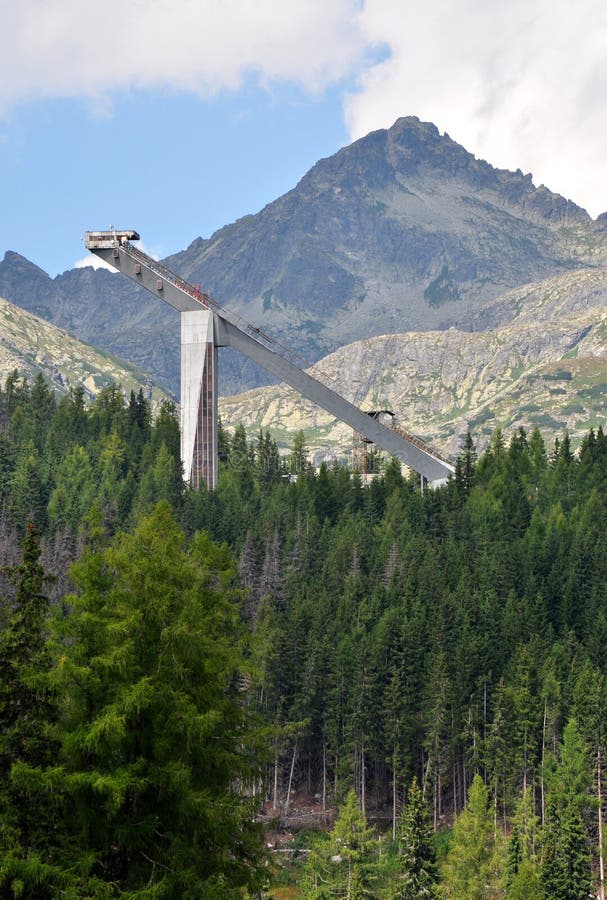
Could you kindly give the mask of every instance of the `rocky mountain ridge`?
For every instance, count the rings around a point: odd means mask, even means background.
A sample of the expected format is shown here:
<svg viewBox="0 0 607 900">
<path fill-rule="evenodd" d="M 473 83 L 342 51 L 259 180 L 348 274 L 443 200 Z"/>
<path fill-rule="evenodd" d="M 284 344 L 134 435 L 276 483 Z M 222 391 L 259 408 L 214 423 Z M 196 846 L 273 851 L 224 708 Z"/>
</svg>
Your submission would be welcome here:
<svg viewBox="0 0 607 900">
<path fill-rule="evenodd" d="M 468 427 L 481 447 L 498 425 L 509 432 L 521 426 L 530 429 L 537 425 L 549 441 L 568 428 L 574 438 L 594 426 L 607 424 L 607 268 L 593 268 L 573 272 L 514 290 L 499 301 L 510 311 L 511 321 L 490 331 L 467 332 L 457 329 L 378 336 L 351 344 L 321 360 L 310 371 L 365 409 L 387 408 L 395 411 L 400 425 L 450 455 L 456 454 Z M 310 448 L 320 454 L 347 455 L 352 445 L 352 431 L 286 388 L 270 386 L 221 400 L 221 419 L 228 428 L 242 421 L 250 435 L 267 428 L 286 446 L 298 430 L 304 429 Z"/>
<path fill-rule="evenodd" d="M 319 351 L 374 334 L 455 326 L 473 328 L 487 303 L 511 287 L 604 259 L 605 215 L 594 222 L 583 209 L 542 187 L 534 188 L 531 176 L 499 170 L 476 158 L 431 125 L 410 117 L 398 120 L 391 129 L 374 132 L 313 167 L 294 189 L 261 211 L 217 232 L 207 241 L 199 239 L 169 262 L 193 281 L 203 278 L 212 293 L 239 306 L 239 311 L 265 328 L 271 321 L 284 334 Z M 233 292 L 235 282 L 246 285 L 245 294 Z"/>
<path fill-rule="evenodd" d="M 504 325 L 510 310 L 497 299 L 513 288 L 593 265 L 605 264 L 607 214 L 593 221 L 581 207 L 533 183 L 531 175 L 500 170 L 475 157 L 432 125 L 407 116 L 389 128 L 374 132 L 315 165 L 294 189 L 256 213 L 223 228 L 207 239 L 197 238 L 187 249 L 167 259 L 170 267 L 297 351 L 310 362 L 347 343 L 376 335 L 442 329 L 478 330 Z M 120 276 L 90 268 L 71 270 L 53 279 L 18 254 L 8 252 L 0 266 L 0 295 L 73 333 L 146 369 L 156 381 L 177 392 L 179 373 L 179 315 Z M 223 355 L 221 389 L 224 394 L 265 378 L 246 361 L 229 352 Z"/>
</svg>

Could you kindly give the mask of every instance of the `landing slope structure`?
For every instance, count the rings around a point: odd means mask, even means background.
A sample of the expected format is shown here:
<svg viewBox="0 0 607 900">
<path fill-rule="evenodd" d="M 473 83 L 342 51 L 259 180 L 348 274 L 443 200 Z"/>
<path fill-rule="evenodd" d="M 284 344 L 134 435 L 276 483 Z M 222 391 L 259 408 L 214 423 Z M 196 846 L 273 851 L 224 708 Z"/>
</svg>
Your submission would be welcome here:
<svg viewBox="0 0 607 900">
<path fill-rule="evenodd" d="M 185 478 L 197 487 L 203 480 L 208 488 L 215 488 L 217 475 L 217 348 L 232 347 L 266 369 L 270 373 L 383 449 L 397 457 L 429 482 L 441 482 L 455 472 L 452 464 L 412 435 L 386 427 L 314 377 L 288 358 L 285 351 L 268 335 L 225 308 L 211 297 L 135 247 L 132 241 L 140 239 L 136 231 L 87 232 L 85 239 L 87 248 L 135 282 L 180 312 L 182 319 L 181 447 Z"/>
</svg>

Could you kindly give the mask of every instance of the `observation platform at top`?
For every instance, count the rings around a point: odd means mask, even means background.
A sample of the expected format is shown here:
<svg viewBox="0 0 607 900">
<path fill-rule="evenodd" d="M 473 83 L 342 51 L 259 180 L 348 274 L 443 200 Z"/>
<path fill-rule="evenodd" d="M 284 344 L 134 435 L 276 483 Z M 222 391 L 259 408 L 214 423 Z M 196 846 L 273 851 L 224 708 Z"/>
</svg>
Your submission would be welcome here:
<svg viewBox="0 0 607 900">
<path fill-rule="evenodd" d="M 389 427 L 372 417 L 306 371 L 301 361 L 269 335 L 221 305 L 196 285 L 190 284 L 163 264 L 132 245 L 141 238 L 135 230 L 111 228 L 107 231 L 87 231 L 85 237 L 86 248 L 181 313 L 181 426 L 182 456 L 185 478 L 196 486 L 203 480 L 208 488 L 215 487 L 217 471 L 217 347 L 232 346 L 254 362 L 384 450 L 394 455 L 430 483 L 441 483 L 456 471 L 453 464 L 418 438 L 396 427 Z"/>
</svg>

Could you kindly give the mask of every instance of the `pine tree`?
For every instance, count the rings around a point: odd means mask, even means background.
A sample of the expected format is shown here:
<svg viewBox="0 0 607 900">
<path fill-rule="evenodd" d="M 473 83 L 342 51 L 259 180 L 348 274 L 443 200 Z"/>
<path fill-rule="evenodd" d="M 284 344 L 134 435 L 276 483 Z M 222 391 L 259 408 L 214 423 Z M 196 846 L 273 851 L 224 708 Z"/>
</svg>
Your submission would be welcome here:
<svg viewBox="0 0 607 900">
<path fill-rule="evenodd" d="M 589 792 L 591 776 L 586 749 L 575 720 L 571 718 L 565 727 L 559 761 L 549 782 L 547 809 L 547 820 L 545 829 L 541 881 L 546 894 L 552 900 L 585 900 L 591 895 L 591 877 L 589 843 L 584 821 L 584 814 L 589 805 Z"/>
<path fill-rule="evenodd" d="M 512 822 L 512 830 L 508 844 L 506 885 L 508 898 L 543 897 L 543 891 L 540 881 L 539 854 L 539 822 L 534 812 L 532 791 L 527 788 L 518 800 Z"/>
<path fill-rule="evenodd" d="M 488 792 L 480 777 L 476 775 L 469 790 L 468 805 L 456 819 L 453 828 L 453 839 L 443 869 L 443 888 L 445 897 L 455 900 L 486 900 L 494 896 L 501 877 L 500 848 L 496 846 L 492 818 L 488 805 Z"/>
<path fill-rule="evenodd" d="M 54 392 L 47 384 L 42 374 L 38 373 L 35 379 L 30 395 L 30 413 L 32 421 L 34 442 L 37 449 L 42 451 L 47 432 L 51 426 L 56 407 L 56 400 Z"/>
<path fill-rule="evenodd" d="M 0 756 L 2 768 L 5 775 L 14 759 L 21 758 L 26 744 L 31 754 L 31 742 L 29 738 L 35 735 L 37 740 L 41 739 L 38 729 L 41 708 L 46 707 L 47 693 L 38 687 L 35 680 L 37 670 L 49 669 L 49 661 L 45 644 L 45 627 L 49 601 L 43 591 L 45 576 L 39 561 L 41 551 L 35 525 L 31 522 L 27 524 L 23 547 L 23 560 L 21 564 L 3 571 L 17 586 L 15 606 L 7 627 L 0 632 L 0 657 L 2 661 L 2 679 L 0 683 Z"/>
<path fill-rule="evenodd" d="M 508 900 L 542 900 L 546 896 L 541 883 L 539 866 L 532 860 L 523 860 L 519 865 L 516 875 L 512 879 L 509 884 L 506 895 Z"/>
<path fill-rule="evenodd" d="M 61 831 L 61 822 L 55 821 L 56 804 L 52 796 L 41 798 L 22 788 L 14 776 L 21 765 L 38 766 L 52 764 L 56 750 L 55 743 L 49 737 L 48 729 L 55 716 L 53 697 L 46 679 L 51 663 L 46 644 L 48 599 L 44 591 L 45 575 L 40 562 L 40 547 L 35 525 L 29 522 L 25 532 L 22 564 L 3 570 L 16 585 L 15 605 L 8 624 L 0 633 L 0 798 L 0 895 L 42 899 L 47 894 L 25 889 L 25 878 L 36 878 L 36 870 L 42 865 L 45 854 L 45 827 Z"/>
<path fill-rule="evenodd" d="M 31 442 L 17 458 L 11 484 L 7 505 L 7 513 L 13 525 L 22 534 L 27 521 L 34 521 L 40 530 L 44 529 L 46 506 L 46 502 L 44 486 L 42 480 L 40 456 Z"/>
<path fill-rule="evenodd" d="M 470 492 L 474 484 L 475 478 L 475 468 L 477 460 L 477 454 L 473 439 L 469 431 L 466 434 L 464 445 L 462 450 L 458 456 L 456 462 L 455 479 L 458 491 L 461 496 L 466 497 Z"/>
<path fill-rule="evenodd" d="M 87 439 L 87 432 L 89 412 L 84 406 L 84 388 L 79 385 L 70 389 L 69 393 L 60 400 L 53 418 L 49 434 L 53 445 L 57 453 L 61 454 L 74 445 L 85 446 Z"/>
<path fill-rule="evenodd" d="M 607 704 L 607 680 L 603 672 L 586 661 L 583 665 L 576 679 L 573 694 L 572 714 L 580 725 L 580 732 L 585 742 L 594 772 L 593 781 L 593 792 L 595 796 L 597 828 L 595 832 L 598 861 L 598 897 L 603 900 L 605 895 L 604 856 L 603 836 L 604 828 L 604 792 L 603 775 L 605 751 L 604 746 L 605 740 L 604 735 Z"/>
<path fill-rule="evenodd" d="M 369 828 L 354 792 L 350 791 L 338 815 L 328 841 L 313 854 L 307 864 L 303 885 L 305 900 L 322 900 L 327 897 L 339 897 L 345 900 L 359 900 L 370 895 L 369 888 L 374 866 L 373 861 L 375 842 L 373 838 L 373 829 Z"/>
<path fill-rule="evenodd" d="M 281 476 L 281 462 L 276 443 L 272 438 L 269 431 L 264 432 L 260 430 L 255 449 L 255 466 L 257 479 L 263 492 L 267 493 L 270 489 L 270 485 L 280 480 Z"/>
<path fill-rule="evenodd" d="M 421 792 L 415 777 L 409 789 L 406 804 L 398 830 L 397 841 L 399 849 L 399 869 L 401 874 L 396 876 L 389 900 L 432 900 L 437 897 L 437 875 L 434 850 L 432 844 L 430 827 Z"/>
<path fill-rule="evenodd" d="M 296 477 L 306 473 L 310 468 L 310 464 L 308 460 L 305 436 L 303 431 L 298 431 L 293 439 L 288 462 L 290 474 Z"/>
<path fill-rule="evenodd" d="M 48 504 L 48 512 L 49 524 L 53 531 L 63 528 L 68 528 L 75 534 L 84 516 L 89 511 L 95 491 L 95 485 L 92 468 L 87 451 L 81 446 L 75 446 L 64 453 L 55 473 L 55 486 L 50 496 Z"/>
</svg>

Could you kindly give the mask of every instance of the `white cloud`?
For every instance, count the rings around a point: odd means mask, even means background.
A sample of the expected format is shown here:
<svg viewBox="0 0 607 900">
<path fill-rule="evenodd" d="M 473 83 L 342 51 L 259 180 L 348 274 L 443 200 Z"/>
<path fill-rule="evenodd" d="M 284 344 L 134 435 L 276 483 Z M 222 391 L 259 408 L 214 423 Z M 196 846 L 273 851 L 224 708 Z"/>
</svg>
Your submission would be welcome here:
<svg viewBox="0 0 607 900">
<path fill-rule="evenodd" d="M 397 117 L 412 114 L 434 123 L 475 154 L 500 167 L 532 171 L 536 185 L 542 183 L 586 207 L 594 216 L 607 208 L 607 156 L 605 148 L 607 113 L 607 7 L 602 0 L 512 0 L 508 3 L 492 3 L 485 0 L 427 0 L 422 4 L 408 0 L 367 0 L 359 23 L 367 42 L 384 42 L 389 48 L 389 57 L 361 74 L 358 91 L 346 98 L 346 118 L 353 138 L 392 124 Z"/>
<path fill-rule="evenodd" d="M 594 215 L 607 208 L 607 156 L 603 148 L 607 115 L 607 5 L 601 0 L 511 0 L 507 3 L 467 0 L 298 0 L 137 0 L 102 7 L 80 0 L 20 0 L 3 6 L 3 33 L 8 36 L 0 56 L 0 116 L 27 99 L 85 96 L 96 115 L 109 115 L 115 92 L 138 88 L 189 91 L 208 97 L 222 90 L 235 90 L 252 74 L 263 86 L 287 79 L 315 92 L 344 77 L 358 74 L 359 90 L 345 98 L 345 116 L 353 138 L 391 124 L 399 116 L 413 114 L 436 124 L 471 151 L 498 166 L 532 171 L 536 184 L 543 183 L 587 207 Z M 370 66 L 367 52 L 378 47 L 388 48 L 381 62 Z"/>
<path fill-rule="evenodd" d="M 327 83 L 348 73 L 364 48 L 357 26 L 358 0 L 193 0 L 132 0 L 119 4 L 102 5 L 74 0 L 19 0 L 3 9 L 3 34 L 10 35 L 0 56 L 0 111 L 29 98 L 85 96 L 104 107 L 104 99 L 114 91 L 132 88 L 165 88 L 194 91 L 207 96 L 223 89 L 236 89 L 247 75 L 254 72 L 261 81 L 294 80 L 310 90 L 322 89 Z"/>
<path fill-rule="evenodd" d="M 89 255 L 73 263 L 73 268 L 80 268 L 91 267 L 95 269 L 105 269 L 112 272 L 117 272 L 118 270 L 94 254 L 89 252 Z"/>
</svg>

